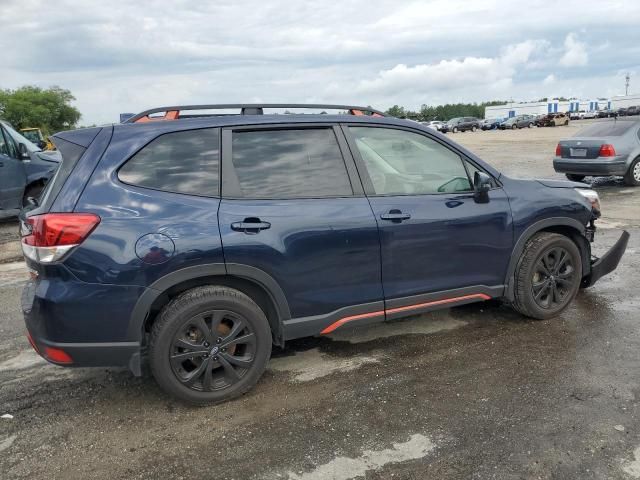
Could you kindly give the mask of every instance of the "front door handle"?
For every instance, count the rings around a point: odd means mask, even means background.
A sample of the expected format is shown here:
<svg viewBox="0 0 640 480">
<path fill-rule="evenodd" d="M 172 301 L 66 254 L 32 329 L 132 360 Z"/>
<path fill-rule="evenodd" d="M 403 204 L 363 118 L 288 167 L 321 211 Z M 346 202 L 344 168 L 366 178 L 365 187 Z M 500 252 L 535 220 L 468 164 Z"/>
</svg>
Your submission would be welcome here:
<svg viewBox="0 0 640 480">
<path fill-rule="evenodd" d="M 382 220 L 389 220 L 398 223 L 404 220 L 407 220 L 411 218 L 411 215 L 407 213 L 404 213 L 397 209 L 392 209 L 387 213 L 379 215 Z"/>
<path fill-rule="evenodd" d="M 231 224 L 231 228 L 235 231 L 239 231 L 248 234 L 257 234 L 261 230 L 269 229 L 272 225 L 268 222 L 264 222 L 257 218 L 253 217 L 249 217 L 240 222 L 235 222 Z"/>
</svg>

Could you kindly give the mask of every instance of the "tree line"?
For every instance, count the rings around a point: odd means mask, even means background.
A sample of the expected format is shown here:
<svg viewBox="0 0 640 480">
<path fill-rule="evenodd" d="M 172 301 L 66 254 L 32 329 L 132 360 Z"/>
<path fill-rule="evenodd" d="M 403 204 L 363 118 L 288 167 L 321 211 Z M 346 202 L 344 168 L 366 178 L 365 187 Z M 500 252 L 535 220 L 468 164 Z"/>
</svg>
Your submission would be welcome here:
<svg viewBox="0 0 640 480">
<path fill-rule="evenodd" d="M 503 105 L 508 102 L 495 100 L 481 103 L 461 103 L 438 105 L 439 106 L 422 105 L 419 111 L 413 111 L 397 105 L 395 105 L 386 111 L 387 114 L 398 118 L 405 118 L 418 121 L 430 121 L 437 120 L 446 121 L 456 117 L 462 117 L 467 116 L 471 117 L 484 118 L 484 111 L 487 106 Z"/>
<path fill-rule="evenodd" d="M 0 89 L 0 117 L 13 125 L 15 129 L 30 128 L 40 128 L 46 136 L 59 131 L 75 128 L 81 116 L 80 111 L 70 104 L 76 99 L 69 90 L 55 86 L 45 89 L 35 86 L 24 86 L 17 89 Z"/>
</svg>

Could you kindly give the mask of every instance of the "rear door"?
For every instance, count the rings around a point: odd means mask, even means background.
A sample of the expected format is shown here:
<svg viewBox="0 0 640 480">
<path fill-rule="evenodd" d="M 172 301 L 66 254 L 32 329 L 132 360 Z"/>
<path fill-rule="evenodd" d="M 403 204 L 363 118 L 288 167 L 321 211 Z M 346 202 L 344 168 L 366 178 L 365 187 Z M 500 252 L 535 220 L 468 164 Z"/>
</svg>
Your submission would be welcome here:
<svg viewBox="0 0 640 480">
<path fill-rule="evenodd" d="M 486 198 L 479 199 L 474 194 L 470 179 L 481 168 L 452 148 L 425 133 L 399 127 L 363 126 L 354 124 L 348 127 L 349 144 L 354 156 L 373 210 L 379 225 L 382 261 L 382 277 L 388 316 L 417 304 L 422 300 L 460 298 L 479 299 L 501 295 L 513 243 L 511 213 L 507 196 L 496 181 Z"/>
<path fill-rule="evenodd" d="M 219 222 L 227 271 L 231 273 L 260 270 L 259 276 L 272 279 L 284 292 L 292 319 L 285 319 L 285 338 L 316 334 L 340 318 L 383 309 L 383 299 L 380 270 L 380 249 L 376 222 L 340 129 L 328 124 L 310 125 L 229 128 L 223 131 L 222 199 L 219 212 Z"/>
<path fill-rule="evenodd" d="M 0 208 L 4 210 L 16 209 L 21 208 L 23 194 L 26 183 L 26 176 L 24 164 L 18 158 L 18 151 L 14 141 L 2 127 L 0 127 Z"/>
</svg>

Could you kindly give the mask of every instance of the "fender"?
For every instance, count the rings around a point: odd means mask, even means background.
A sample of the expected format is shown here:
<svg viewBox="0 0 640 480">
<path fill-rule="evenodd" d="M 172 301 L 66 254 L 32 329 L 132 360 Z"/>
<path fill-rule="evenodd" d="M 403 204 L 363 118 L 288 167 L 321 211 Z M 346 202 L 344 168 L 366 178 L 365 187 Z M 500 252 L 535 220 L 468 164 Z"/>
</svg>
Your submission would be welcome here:
<svg viewBox="0 0 640 480">
<path fill-rule="evenodd" d="M 527 241 L 536 233 L 547 228 L 560 226 L 573 228 L 584 237 L 586 229 L 586 227 L 577 220 L 570 217 L 552 217 L 540 220 L 532 224 L 524 230 L 516 242 L 513 249 L 507 270 L 505 282 L 506 287 L 504 295 L 508 300 L 513 300 L 514 296 L 514 289 L 513 280 L 514 274 Z M 589 266 L 589 258 L 586 259 L 586 269 L 585 266 L 585 260 L 583 257 L 583 274 L 587 274 Z"/>
<path fill-rule="evenodd" d="M 213 263 L 187 267 L 170 273 L 160 278 L 148 287 L 138 300 L 131 314 L 127 336 L 128 340 L 141 342 L 143 335 L 143 327 L 154 301 L 170 288 L 183 282 L 209 276 L 226 276 L 237 277 L 249 280 L 261 286 L 269 295 L 277 311 L 280 330 L 282 332 L 282 322 L 291 318 L 290 310 L 284 292 L 276 281 L 267 273 L 257 268 L 247 265 L 230 263 L 226 265 L 222 263 Z"/>
</svg>

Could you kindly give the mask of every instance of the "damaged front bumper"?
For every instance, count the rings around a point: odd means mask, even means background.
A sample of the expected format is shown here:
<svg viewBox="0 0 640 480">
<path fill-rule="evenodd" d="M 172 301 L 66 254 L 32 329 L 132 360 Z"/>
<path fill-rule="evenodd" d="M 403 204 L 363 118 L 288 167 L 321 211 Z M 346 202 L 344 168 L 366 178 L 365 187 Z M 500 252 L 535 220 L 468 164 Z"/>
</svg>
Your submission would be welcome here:
<svg viewBox="0 0 640 480">
<path fill-rule="evenodd" d="M 623 231 L 621 236 L 610 250 L 601 257 L 592 260 L 590 273 L 582 279 L 582 287 L 586 288 L 591 286 L 603 276 L 611 272 L 616 269 L 626 249 L 630 235 L 627 231 Z"/>
</svg>

